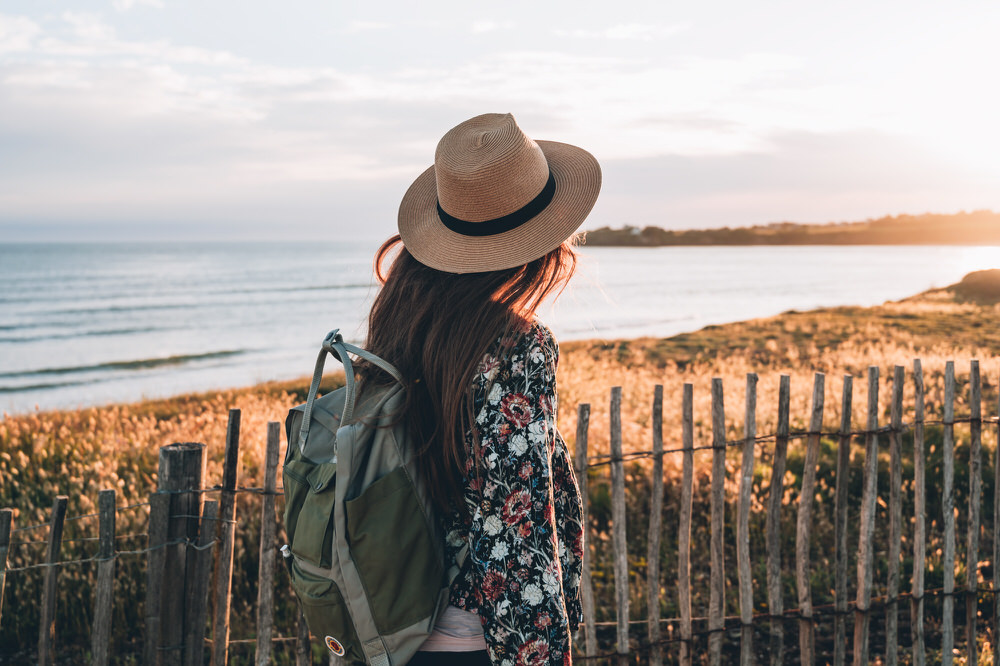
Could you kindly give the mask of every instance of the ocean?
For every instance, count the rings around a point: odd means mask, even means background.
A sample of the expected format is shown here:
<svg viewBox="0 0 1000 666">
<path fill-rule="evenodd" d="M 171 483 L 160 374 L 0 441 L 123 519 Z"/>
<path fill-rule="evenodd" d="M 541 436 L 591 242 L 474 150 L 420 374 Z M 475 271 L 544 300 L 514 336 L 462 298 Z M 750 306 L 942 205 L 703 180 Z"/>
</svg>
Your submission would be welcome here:
<svg viewBox="0 0 1000 666">
<path fill-rule="evenodd" d="M 356 241 L 345 243 L 224 243 L 0 244 L 0 410 L 13 415 L 34 409 L 73 408 L 293 378 L 309 374 L 326 331 L 336 327 L 355 343 L 363 337 L 365 315 L 376 291 L 370 263 L 378 243 Z M 955 282 L 972 270 L 1000 267 L 1000 247 L 912 246 L 836 246 L 754 247 L 582 248 L 578 275 L 556 303 L 546 305 L 540 315 L 560 340 L 673 335 L 705 326 L 824 306 L 877 304 Z"/>
</svg>

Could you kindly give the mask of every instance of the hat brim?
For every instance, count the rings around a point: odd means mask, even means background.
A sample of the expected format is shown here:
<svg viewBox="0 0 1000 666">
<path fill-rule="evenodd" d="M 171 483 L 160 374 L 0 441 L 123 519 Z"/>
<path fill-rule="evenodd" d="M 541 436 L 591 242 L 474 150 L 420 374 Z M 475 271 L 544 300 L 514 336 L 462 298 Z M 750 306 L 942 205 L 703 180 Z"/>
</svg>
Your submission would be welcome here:
<svg viewBox="0 0 1000 666">
<path fill-rule="evenodd" d="M 577 230 L 592 209 L 601 188 L 601 171 L 597 160 L 585 150 L 568 144 L 538 140 L 537 144 L 545 156 L 556 184 L 554 197 L 542 212 L 516 228 L 490 236 L 468 236 L 452 231 L 443 224 L 437 213 L 437 189 L 434 166 L 430 167 L 417 178 L 405 193 L 399 208 L 398 227 L 404 246 L 421 263 L 441 271 L 453 273 L 472 273 L 508 269 L 528 263 L 543 256 L 557 247 Z"/>
</svg>

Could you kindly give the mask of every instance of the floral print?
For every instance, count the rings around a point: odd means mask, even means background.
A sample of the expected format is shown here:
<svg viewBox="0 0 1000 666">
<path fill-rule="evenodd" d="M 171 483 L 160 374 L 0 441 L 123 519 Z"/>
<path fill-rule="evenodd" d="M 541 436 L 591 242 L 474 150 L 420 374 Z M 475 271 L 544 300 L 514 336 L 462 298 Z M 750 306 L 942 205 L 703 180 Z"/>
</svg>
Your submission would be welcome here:
<svg viewBox="0 0 1000 666">
<path fill-rule="evenodd" d="M 473 392 L 477 428 L 465 438 L 469 448 L 465 498 L 469 517 L 458 511 L 445 517 L 446 555 L 452 563 L 464 543 L 470 546 L 466 567 L 451 589 L 451 605 L 479 614 L 492 663 L 504 666 L 571 664 L 571 632 L 582 618 L 579 596 L 583 541 L 580 497 L 566 445 L 556 429 L 555 374 L 559 350 L 549 330 L 536 321 L 512 339 L 499 340 L 483 360 L 475 376 Z M 478 472 L 472 468 L 477 434 L 481 467 Z"/>
</svg>

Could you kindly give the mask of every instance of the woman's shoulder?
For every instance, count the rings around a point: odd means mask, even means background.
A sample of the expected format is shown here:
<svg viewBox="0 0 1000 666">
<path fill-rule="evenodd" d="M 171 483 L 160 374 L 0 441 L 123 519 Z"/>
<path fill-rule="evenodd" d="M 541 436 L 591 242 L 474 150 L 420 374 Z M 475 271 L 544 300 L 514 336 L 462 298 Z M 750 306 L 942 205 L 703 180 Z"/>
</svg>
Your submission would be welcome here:
<svg viewBox="0 0 1000 666">
<path fill-rule="evenodd" d="M 538 320 L 523 321 L 512 330 L 501 335 L 482 360 L 477 375 L 477 386 L 482 389 L 495 391 L 499 388 L 496 383 L 509 383 L 524 375 L 542 373 L 546 375 L 553 375 L 558 361 L 558 346 L 550 329 Z"/>
<path fill-rule="evenodd" d="M 535 350 L 541 350 L 554 356 L 558 355 L 558 345 L 552 332 L 544 323 L 537 319 L 520 321 L 512 333 L 502 336 L 498 345 L 502 351 L 510 350 L 516 353 L 523 353 Z"/>
</svg>

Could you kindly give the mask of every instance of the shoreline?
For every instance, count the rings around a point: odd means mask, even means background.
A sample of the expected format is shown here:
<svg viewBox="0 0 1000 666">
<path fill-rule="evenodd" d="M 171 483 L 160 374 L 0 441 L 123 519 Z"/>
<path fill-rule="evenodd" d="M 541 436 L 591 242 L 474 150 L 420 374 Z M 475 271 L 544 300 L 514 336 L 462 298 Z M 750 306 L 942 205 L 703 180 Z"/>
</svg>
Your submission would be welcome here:
<svg viewBox="0 0 1000 666">
<path fill-rule="evenodd" d="M 876 306 L 839 306 L 800 311 L 792 310 L 772 316 L 707 326 L 697 330 L 664 337 L 569 340 L 560 342 L 559 386 L 563 403 L 595 401 L 595 383 L 628 373 L 669 381 L 716 371 L 729 374 L 722 365 L 758 366 L 761 371 L 797 372 L 810 363 L 816 371 L 836 371 L 837 357 L 841 358 L 841 371 L 863 372 L 852 351 L 881 349 L 880 357 L 887 358 L 895 352 L 899 363 L 922 351 L 938 358 L 949 346 L 958 360 L 969 353 L 984 357 L 983 362 L 1000 355 L 1000 270 L 973 272 L 960 283 Z M 121 409 L 164 416 L 188 409 L 195 403 L 211 403 L 223 396 L 236 400 L 249 396 L 277 399 L 285 395 L 294 405 L 304 402 L 311 376 L 304 375 L 291 379 L 271 380 L 255 384 L 176 393 L 172 395 L 68 408 L 39 409 L 3 414 L 0 422 L 26 417 Z M 342 371 L 327 371 L 322 386 L 326 392 L 342 384 Z"/>
<path fill-rule="evenodd" d="M 45 252 L 6 267 L 16 289 L 0 327 L 0 413 L 29 414 L 37 404 L 45 411 L 155 399 L 233 387 L 246 387 L 268 380 L 292 380 L 311 372 L 322 335 L 334 325 L 358 338 L 365 309 L 375 290 L 368 285 L 369 254 L 358 247 L 311 253 L 306 272 L 324 276 L 304 281 L 288 270 L 302 251 L 292 247 L 231 253 L 213 249 L 161 252 L 151 247 L 128 262 L 121 252 L 110 252 L 97 258 L 109 268 L 93 274 L 93 290 L 87 291 L 71 278 L 59 281 L 46 293 L 30 275 L 62 261 L 70 275 L 88 274 L 83 255 Z M 560 341 L 602 342 L 692 334 L 711 324 L 723 325 L 784 312 L 850 304 L 868 307 L 958 281 L 967 271 L 1000 265 L 997 249 L 934 247 L 929 249 L 731 248 L 667 248 L 639 253 L 630 248 L 582 248 L 579 272 L 557 303 L 546 304 L 538 314 Z M 210 284 L 189 281 L 185 267 L 207 265 L 220 276 Z M 149 277 L 138 267 L 154 260 L 164 263 Z M 149 279 L 164 283 L 163 291 L 149 292 Z M 332 263 L 349 267 L 334 274 L 323 271 Z"/>
</svg>

